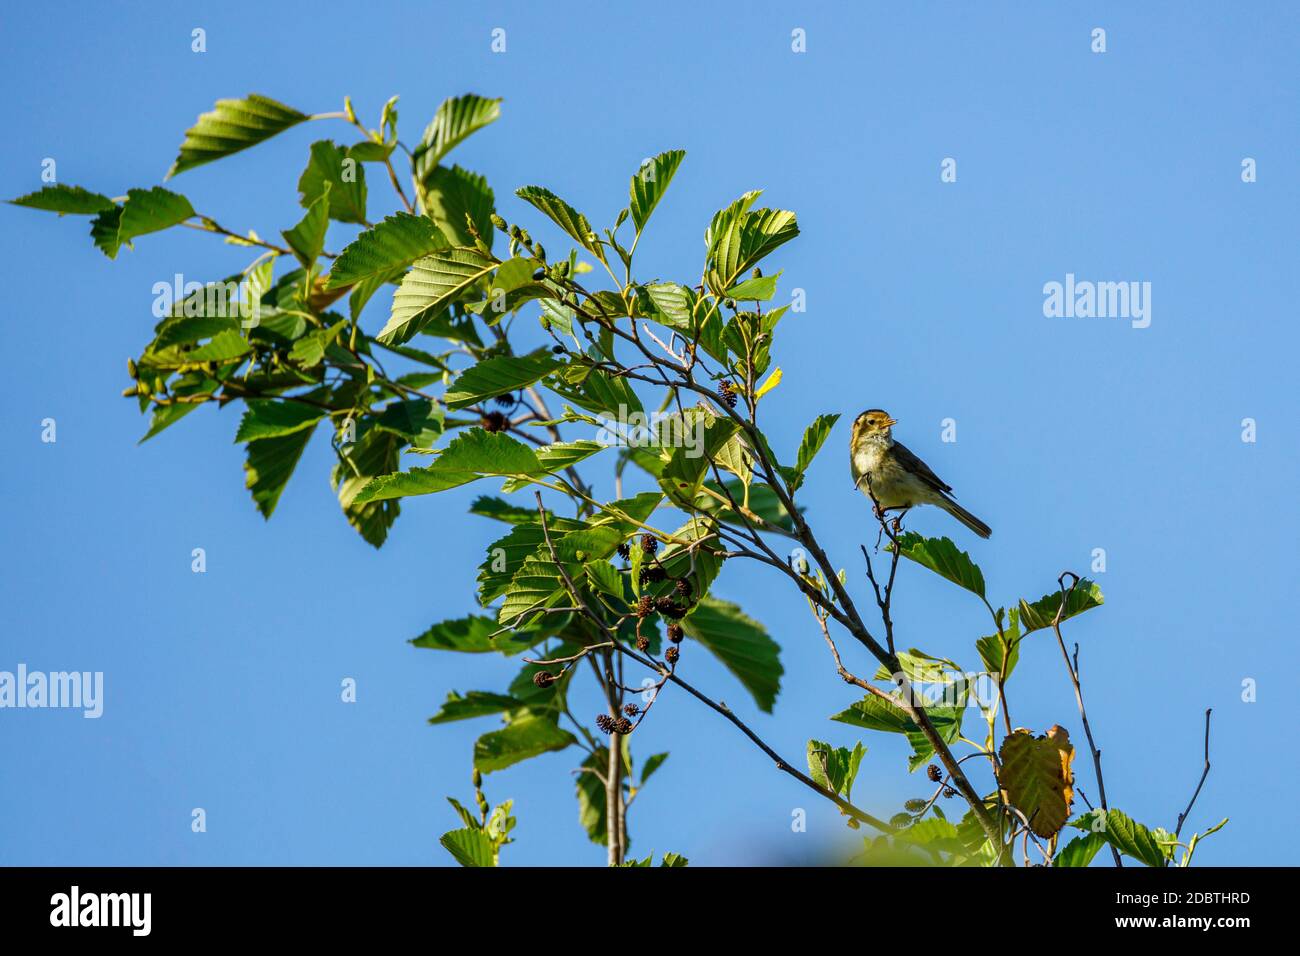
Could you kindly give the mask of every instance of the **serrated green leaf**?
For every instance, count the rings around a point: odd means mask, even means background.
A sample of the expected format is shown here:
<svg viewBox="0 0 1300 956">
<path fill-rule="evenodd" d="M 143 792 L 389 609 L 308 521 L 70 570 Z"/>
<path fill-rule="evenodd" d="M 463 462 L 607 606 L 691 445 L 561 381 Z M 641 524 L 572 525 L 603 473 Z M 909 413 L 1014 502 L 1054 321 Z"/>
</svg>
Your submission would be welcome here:
<svg viewBox="0 0 1300 956">
<path fill-rule="evenodd" d="M 363 280 L 378 276 L 386 278 L 400 272 L 416 260 L 446 247 L 450 244 L 435 223 L 428 217 L 398 212 L 362 233 L 342 251 L 331 269 L 325 285 L 326 290 L 352 286 Z"/>
<path fill-rule="evenodd" d="M 435 460 L 431 466 L 385 475 L 372 480 L 357 496 L 357 502 L 363 502 L 438 492 L 470 482 L 480 477 L 494 475 L 504 476 L 538 474 L 542 467 L 536 454 L 527 446 L 503 433 L 490 433 L 476 427 L 461 434 Z"/>
<path fill-rule="evenodd" d="M 1061 607 L 1061 592 L 1054 592 L 1048 594 L 1031 604 L 1021 599 L 1019 607 L 1020 621 L 1023 630 L 1026 634 L 1036 630 L 1050 627 Z M 1091 609 L 1102 605 L 1105 601 L 1100 588 L 1095 582 L 1081 578 L 1069 595 L 1066 605 L 1061 617 L 1062 622 Z"/>
<path fill-rule="evenodd" d="M 218 100 L 213 111 L 200 115 L 195 125 L 187 130 L 178 155 L 167 175 L 169 178 L 191 168 L 237 152 L 263 141 L 307 119 L 307 115 L 269 98 L 251 93 L 247 98 Z"/>
<path fill-rule="evenodd" d="M 508 656 L 521 652 L 542 639 L 534 632 L 524 631 L 491 636 L 501 629 L 492 618 L 479 615 L 471 615 L 464 618 L 443 621 L 435 624 L 418 637 L 409 641 L 414 647 L 468 653 L 501 653 Z"/>
<path fill-rule="evenodd" d="M 93 215 L 114 208 L 115 204 L 111 198 L 87 190 L 79 186 L 70 186 L 61 184 L 45 185 L 41 190 L 8 201 L 10 204 L 57 213 L 61 216 L 66 214 Z"/>
<path fill-rule="evenodd" d="M 546 717 L 527 716 L 512 722 L 502 729 L 481 736 L 476 742 L 474 748 L 474 767 L 483 773 L 489 773 L 506 768 L 524 760 L 549 752 L 561 750 L 576 743 L 576 738 Z"/>
<path fill-rule="evenodd" d="M 1051 864 L 1055 867 L 1087 867 L 1100 849 L 1107 842 L 1099 833 L 1089 833 L 1072 839 L 1057 852 Z"/>
<path fill-rule="evenodd" d="M 770 713 L 780 690 L 780 678 L 784 670 L 779 659 L 779 648 L 759 623 L 750 618 L 735 604 L 705 596 L 681 622 L 686 634 L 700 642 L 732 672 L 748 690 L 761 710 Z"/>
<path fill-rule="evenodd" d="M 948 537 L 928 538 L 914 532 L 907 532 L 899 537 L 898 543 L 901 555 L 933 571 L 941 576 L 981 597 L 985 597 L 985 582 L 981 571 L 965 551 L 961 551 Z"/>
<path fill-rule="evenodd" d="M 248 401 L 235 440 L 239 443 L 282 436 L 313 427 L 325 414 L 325 410 L 313 405 L 288 401 L 255 399 Z"/>
<path fill-rule="evenodd" d="M 439 842 L 456 860 L 462 867 L 497 867 L 497 845 L 478 827 L 467 827 L 447 832 L 440 837 Z"/>
<path fill-rule="evenodd" d="M 684 150 L 671 150 L 659 154 L 644 164 L 632 177 L 630 187 L 630 213 L 637 232 L 641 231 L 651 214 L 666 191 L 685 155 Z"/>
<path fill-rule="evenodd" d="M 495 121 L 499 117 L 501 99 L 489 99 L 472 93 L 445 100 L 439 107 L 412 156 L 412 165 L 417 181 L 424 184 L 444 157 L 457 145 L 476 131 Z"/>
<path fill-rule="evenodd" d="M 739 283 L 726 291 L 724 295 L 739 301 L 770 301 L 775 294 L 777 282 L 782 272 L 778 272 L 772 275 L 753 277 Z"/>
<path fill-rule="evenodd" d="M 839 414 L 819 415 L 805 430 L 798 452 L 794 475 L 790 480 L 790 487 L 796 491 L 803 483 L 807 470 L 811 465 L 839 418 Z"/>
<path fill-rule="evenodd" d="M 314 431 L 313 426 L 292 433 L 250 442 L 247 447 L 247 459 L 244 467 L 246 475 L 246 486 L 251 493 L 255 504 L 264 517 L 269 519 L 275 508 L 282 493 Z"/>
<path fill-rule="evenodd" d="M 648 780 L 660 767 L 669 758 L 669 753 L 663 752 L 654 754 L 647 758 L 641 770 L 641 784 L 643 787 Z"/>
<path fill-rule="evenodd" d="M 442 404 L 426 399 L 410 399 L 391 402 L 375 417 L 375 427 L 389 431 L 403 438 L 415 447 L 428 448 L 443 432 L 444 414 Z"/>
<path fill-rule="evenodd" d="M 394 296 L 390 318 L 378 337 L 385 344 L 399 344 L 407 340 L 468 291 L 472 286 L 496 267 L 495 261 L 474 249 L 448 249 L 417 260 L 403 279 L 400 287 Z"/>
<path fill-rule="evenodd" d="M 491 248 L 495 232 L 490 218 L 495 206 L 494 194 L 484 177 L 456 166 L 449 167 L 437 166 L 425 180 L 425 210 L 454 246 L 472 246 L 474 237 L 467 225 L 467 219 L 472 222 L 481 240 Z"/>
<path fill-rule="evenodd" d="M 585 249 L 600 259 L 604 260 L 604 252 L 592 227 L 586 217 L 549 190 L 539 186 L 526 186 L 517 190 L 516 195 L 529 203 L 547 216 Z"/>
<path fill-rule="evenodd" d="M 169 228 L 194 216 L 195 212 L 187 198 L 160 187 L 155 187 L 149 190 L 129 189 L 125 203 L 100 212 L 92 222 L 91 230 L 94 243 L 111 259 L 115 259 L 120 248 L 140 236 Z"/>
<path fill-rule="evenodd" d="M 309 207 L 328 190 L 329 218 L 341 222 L 365 225 L 367 221 L 367 192 L 364 166 L 350 155 L 346 147 L 340 147 L 329 139 L 312 143 L 309 162 L 298 182 L 301 206 Z"/>
<path fill-rule="evenodd" d="M 310 269 L 322 253 L 329 222 L 329 194 L 331 187 L 327 181 L 320 196 L 309 205 L 303 219 L 292 229 L 282 231 L 282 235 L 298 260 L 305 268 Z"/>
<path fill-rule="evenodd" d="M 531 385 L 547 375 L 562 363 L 547 351 L 541 350 L 524 356 L 503 356 L 486 359 L 467 369 L 459 375 L 444 397 L 449 409 L 460 409 Z"/>
<path fill-rule="evenodd" d="M 438 712 L 427 720 L 431 724 L 440 724 L 518 710 L 524 706 L 522 702 L 510 696 L 481 691 L 471 691 L 464 695 L 451 691 Z"/>
<path fill-rule="evenodd" d="M 1135 859 L 1150 867 L 1164 867 L 1167 857 L 1166 850 L 1161 846 L 1152 830 L 1134 820 L 1118 809 L 1103 811 L 1098 808 L 1071 822 L 1072 826 L 1100 836 L 1122 853 Z"/>
<path fill-rule="evenodd" d="M 707 281 L 711 290 L 720 297 L 735 285 L 739 278 L 778 247 L 799 234 L 795 214 L 786 210 L 749 209 L 760 193 L 755 191 L 746 194 L 715 215 L 706 234 L 708 253 Z"/>
</svg>

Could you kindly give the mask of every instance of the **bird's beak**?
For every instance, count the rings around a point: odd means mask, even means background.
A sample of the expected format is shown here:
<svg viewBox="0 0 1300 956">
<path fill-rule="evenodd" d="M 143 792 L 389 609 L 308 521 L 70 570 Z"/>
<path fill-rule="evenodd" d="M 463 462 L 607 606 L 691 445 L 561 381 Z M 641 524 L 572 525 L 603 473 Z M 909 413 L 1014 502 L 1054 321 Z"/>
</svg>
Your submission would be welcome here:
<svg viewBox="0 0 1300 956">
<path fill-rule="evenodd" d="M 897 424 L 897 420 L 892 418 L 891 418 L 883 423 L 883 427 L 891 427 Z"/>
</svg>

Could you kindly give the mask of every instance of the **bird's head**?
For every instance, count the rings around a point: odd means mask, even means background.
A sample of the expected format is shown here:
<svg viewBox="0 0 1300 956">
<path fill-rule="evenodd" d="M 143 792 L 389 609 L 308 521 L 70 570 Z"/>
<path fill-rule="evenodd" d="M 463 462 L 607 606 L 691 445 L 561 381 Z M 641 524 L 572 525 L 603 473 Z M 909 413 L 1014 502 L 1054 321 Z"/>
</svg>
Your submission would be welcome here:
<svg viewBox="0 0 1300 956">
<path fill-rule="evenodd" d="M 889 439 L 891 427 L 897 422 L 886 412 L 879 409 L 870 409 L 861 413 L 854 421 L 851 439 L 852 446 L 856 446 L 860 441 L 870 439 Z"/>
</svg>

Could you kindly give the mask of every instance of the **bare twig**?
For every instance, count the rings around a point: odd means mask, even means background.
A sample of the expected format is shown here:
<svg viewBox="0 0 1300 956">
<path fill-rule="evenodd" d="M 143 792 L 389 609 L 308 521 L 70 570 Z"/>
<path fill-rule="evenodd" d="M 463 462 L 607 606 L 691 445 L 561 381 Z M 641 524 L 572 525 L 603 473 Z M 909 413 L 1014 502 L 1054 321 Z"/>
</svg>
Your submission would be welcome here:
<svg viewBox="0 0 1300 956">
<path fill-rule="evenodd" d="M 1103 811 L 1109 811 L 1101 763 L 1101 752 L 1096 746 L 1087 715 L 1082 692 L 1078 661 L 1078 645 L 1075 646 L 1075 656 L 1072 664 L 1061 633 L 1060 624 L 1070 596 L 1080 581 L 1079 577 L 1068 571 L 1058 577 L 1058 585 L 1061 595 L 1060 603 L 1051 625 L 1053 631 L 1056 637 L 1075 692 L 1077 707 L 1088 743 L 1092 758 L 1098 786 L 1098 793 L 1100 805 Z M 1123 868 L 1122 858 L 1115 846 L 1109 845 L 1116 867 Z M 1067 590 L 1064 583 L 1067 576 L 1073 579 Z"/>
<path fill-rule="evenodd" d="M 1210 724 L 1212 709 L 1207 709 L 1205 713 L 1204 758 L 1204 768 L 1195 790 L 1187 807 L 1178 817 L 1175 833 L 1175 840 L 1179 837 L 1184 824 L 1190 813 L 1199 795 L 1211 769 L 1209 750 Z"/>
</svg>

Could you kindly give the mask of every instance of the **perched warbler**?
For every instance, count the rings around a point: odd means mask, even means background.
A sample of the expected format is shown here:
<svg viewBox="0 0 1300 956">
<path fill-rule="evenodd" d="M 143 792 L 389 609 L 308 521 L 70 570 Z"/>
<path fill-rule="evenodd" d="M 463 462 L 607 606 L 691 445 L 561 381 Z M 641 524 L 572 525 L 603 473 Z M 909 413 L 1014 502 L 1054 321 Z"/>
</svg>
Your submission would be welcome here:
<svg viewBox="0 0 1300 956">
<path fill-rule="evenodd" d="M 933 504 L 947 511 L 980 537 L 988 538 L 992 531 L 986 524 L 955 502 L 951 496 L 951 487 L 942 481 L 923 461 L 903 445 L 892 438 L 891 429 L 897 422 L 883 410 L 871 409 L 861 413 L 854 422 L 850 439 L 851 471 L 856 487 L 878 504 L 881 511 L 897 509 L 904 511 L 916 505 Z"/>
</svg>

